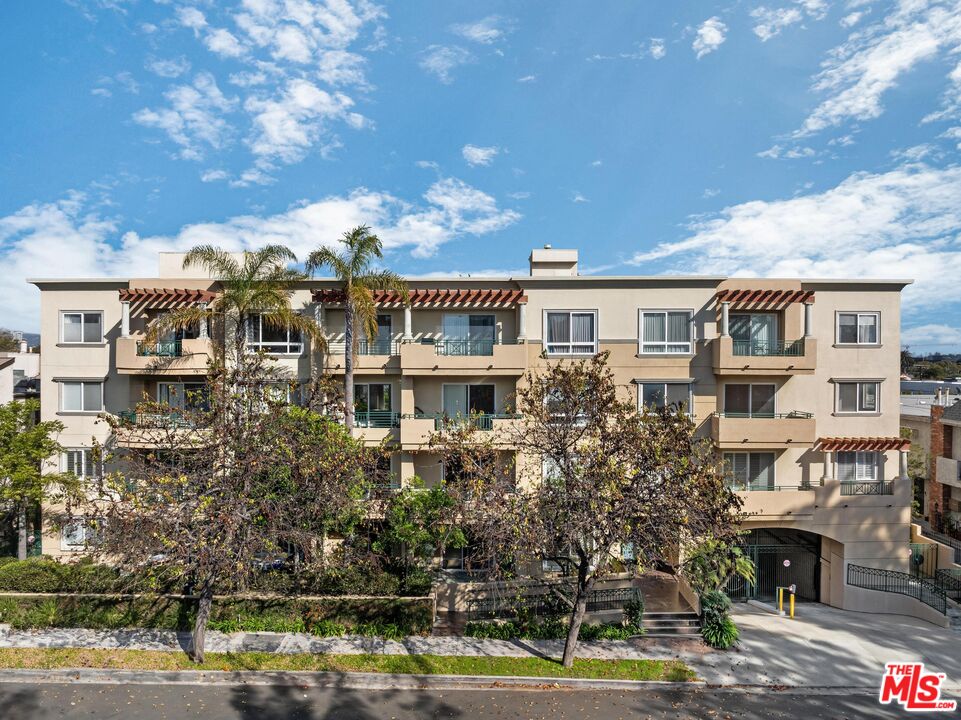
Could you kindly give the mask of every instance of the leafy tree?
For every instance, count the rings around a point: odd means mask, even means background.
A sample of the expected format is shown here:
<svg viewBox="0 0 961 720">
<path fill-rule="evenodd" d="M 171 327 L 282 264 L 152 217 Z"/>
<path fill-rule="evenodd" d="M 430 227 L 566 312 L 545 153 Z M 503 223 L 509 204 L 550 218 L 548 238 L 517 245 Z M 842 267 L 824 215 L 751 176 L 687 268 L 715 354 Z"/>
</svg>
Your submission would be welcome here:
<svg viewBox="0 0 961 720">
<path fill-rule="evenodd" d="M 20 343 L 11 330 L 0 328 L 0 352 L 17 352 L 20 348 Z"/>
<path fill-rule="evenodd" d="M 111 458 L 114 471 L 85 488 L 87 500 L 73 508 L 96 525 L 96 540 L 90 549 L 123 570 L 140 572 L 145 564 L 185 578 L 199 599 L 190 654 L 196 662 L 203 662 L 206 630 L 215 588 L 242 589 L 265 564 L 293 556 L 321 567 L 326 560 L 322 539 L 330 529 L 349 527 L 365 515 L 363 505 L 368 483 L 376 476 L 376 456 L 332 418 L 288 406 L 283 395 L 273 392 L 278 374 L 265 356 L 255 353 L 241 366 L 211 366 L 205 403 L 190 403 L 171 420 L 171 408 L 153 402 L 138 406 L 143 421 L 133 429 L 112 418 L 116 433 L 129 433 L 140 447 L 119 452 Z"/>
<path fill-rule="evenodd" d="M 345 373 L 344 377 L 345 423 L 348 428 L 354 428 L 354 358 L 357 353 L 359 339 L 358 330 L 362 330 L 368 339 L 373 340 L 377 334 L 377 311 L 373 296 L 373 290 L 391 290 L 397 292 L 407 301 L 409 290 L 406 281 L 399 275 L 389 270 L 374 268 L 372 263 L 383 258 L 382 241 L 365 226 L 358 226 L 344 233 L 341 241 L 345 247 L 339 251 L 327 247 L 323 247 L 309 254 L 306 264 L 307 271 L 312 274 L 320 268 L 328 267 L 342 286 L 344 294 L 345 328 Z"/>
<path fill-rule="evenodd" d="M 424 489 L 416 486 L 416 482 L 392 496 L 387 502 L 383 526 L 372 547 L 375 552 L 383 556 L 399 558 L 406 573 L 413 566 L 425 569 L 438 549 L 463 548 L 467 544 L 465 534 L 456 522 L 456 500 L 442 487 Z"/>
<path fill-rule="evenodd" d="M 733 544 L 741 521 L 740 500 L 729 488 L 725 471 L 708 441 L 695 438 L 695 427 L 689 415 L 674 410 L 637 412 L 634 403 L 620 399 L 604 352 L 588 360 L 551 363 L 526 375 L 515 403 L 522 418 L 500 438 L 468 421 L 435 438 L 445 456 L 488 458 L 472 465 L 451 484 L 451 491 L 460 498 L 458 513 L 469 536 L 477 541 L 475 557 L 497 576 L 515 563 L 567 554 L 574 573 L 572 604 L 562 664 L 570 668 L 589 598 L 597 583 L 618 568 L 623 550 L 628 547 L 641 568 L 663 563 L 676 565 L 682 548 L 699 546 L 709 538 Z M 517 448 L 517 464 L 490 461 L 491 454 L 510 446 Z"/>
<path fill-rule="evenodd" d="M 323 338 L 312 318 L 296 312 L 289 303 L 296 284 L 307 278 L 303 273 L 288 266 L 297 258 L 288 248 L 278 245 L 269 245 L 255 251 L 244 251 L 240 262 L 235 255 L 212 246 L 202 245 L 191 249 L 184 257 L 183 268 L 202 267 L 218 280 L 220 290 L 215 299 L 206 307 L 196 305 L 173 309 L 152 326 L 150 333 L 151 340 L 171 329 L 184 329 L 208 322 L 219 324 L 220 332 L 214 336 L 221 348 L 221 362 L 242 365 L 247 361 L 247 324 L 258 314 L 265 326 L 276 329 L 291 329 L 309 337 L 314 343 L 323 344 Z"/>
<path fill-rule="evenodd" d="M 31 399 L 23 402 L 16 401 L 0 406 L 0 503 L 13 506 L 18 527 L 18 559 L 25 559 L 27 550 L 27 514 L 28 508 L 69 494 L 76 489 L 76 478 L 71 475 L 57 472 L 41 473 L 42 466 L 52 458 L 58 458 L 63 449 L 55 437 L 65 428 L 60 421 L 36 421 L 40 408 L 39 401 Z"/>
</svg>

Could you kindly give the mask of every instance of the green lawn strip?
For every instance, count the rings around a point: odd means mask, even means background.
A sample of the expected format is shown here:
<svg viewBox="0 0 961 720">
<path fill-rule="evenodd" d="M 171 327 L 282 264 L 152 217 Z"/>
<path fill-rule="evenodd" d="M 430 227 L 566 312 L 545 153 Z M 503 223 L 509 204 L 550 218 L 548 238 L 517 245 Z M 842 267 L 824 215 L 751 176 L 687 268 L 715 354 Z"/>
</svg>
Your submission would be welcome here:
<svg viewBox="0 0 961 720">
<path fill-rule="evenodd" d="M 629 680 L 692 681 L 697 679 L 693 671 L 680 661 L 646 660 L 600 660 L 578 659 L 570 670 L 564 668 L 559 662 L 531 657 L 524 658 L 479 656 L 475 657 L 425 655 L 343 655 L 309 654 L 281 655 L 269 653 L 208 653 L 205 664 L 196 665 L 180 652 L 96 649 L 0 648 L 0 668 L 33 669 L 82 668 L 148 670 L 271 671 L 361 672 L 412 674 L 431 674 L 612 679 Z"/>
</svg>

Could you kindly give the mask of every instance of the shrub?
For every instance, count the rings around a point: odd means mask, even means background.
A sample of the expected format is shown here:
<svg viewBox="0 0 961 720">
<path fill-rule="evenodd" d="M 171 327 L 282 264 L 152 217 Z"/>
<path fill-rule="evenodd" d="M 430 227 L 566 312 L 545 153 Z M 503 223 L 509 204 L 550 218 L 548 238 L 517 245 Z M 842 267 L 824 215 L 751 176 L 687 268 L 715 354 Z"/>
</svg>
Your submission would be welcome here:
<svg viewBox="0 0 961 720">
<path fill-rule="evenodd" d="M 708 591 L 701 596 L 702 627 L 701 632 L 703 638 L 707 644 L 718 649 L 728 649 L 737 643 L 739 635 L 736 625 L 728 613 L 731 605 L 729 598 L 722 591 Z"/>
<path fill-rule="evenodd" d="M 644 599 L 639 592 L 635 597 L 625 603 L 624 610 L 626 624 L 631 627 L 640 630 L 643 626 L 643 617 L 645 608 Z"/>
<path fill-rule="evenodd" d="M 504 640 L 518 639 L 533 640 L 560 639 L 566 638 L 569 625 L 565 619 L 555 618 L 549 618 L 539 621 L 504 621 L 470 622 L 465 625 L 464 635 L 469 637 Z M 641 628 L 620 624 L 604 624 L 586 623 L 581 626 L 579 640 L 624 640 L 642 632 Z"/>
</svg>

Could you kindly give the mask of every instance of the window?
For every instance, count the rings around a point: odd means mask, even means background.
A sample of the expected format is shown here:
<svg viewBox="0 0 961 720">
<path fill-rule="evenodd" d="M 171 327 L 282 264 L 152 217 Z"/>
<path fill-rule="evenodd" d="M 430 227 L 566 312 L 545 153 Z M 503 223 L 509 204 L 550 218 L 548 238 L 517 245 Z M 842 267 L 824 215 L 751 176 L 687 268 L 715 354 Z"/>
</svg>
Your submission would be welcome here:
<svg viewBox="0 0 961 720">
<path fill-rule="evenodd" d="M 732 417 L 762 417 L 772 418 L 775 414 L 775 392 L 776 386 L 772 384 L 725 384 L 724 415 Z"/>
<path fill-rule="evenodd" d="M 836 411 L 840 413 L 874 413 L 879 411 L 878 400 L 880 383 L 876 381 L 853 381 L 849 382 L 836 382 L 837 388 Z"/>
<path fill-rule="evenodd" d="M 597 332 L 596 321 L 597 317 L 595 311 L 547 311 L 546 316 L 546 349 L 548 354 L 589 355 L 597 352 Z"/>
<path fill-rule="evenodd" d="M 94 460 L 92 449 L 88 448 L 66 449 L 61 458 L 61 469 L 63 472 L 70 473 L 79 478 L 91 479 L 100 477 L 101 475 L 99 463 Z"/>
<path fill-rule="evenodd" d="M 299 332 L 289 328 L 276 328 L 266 322 L 263 315 L 258 314 L 248 318 L 248 346 L 252 351 L 262 350 L 269 354 L 298 355 L 303 352 L 303 343 Z"/>
<path fill-rule="evenodd" d="M 484 384 L 471 385 L 463 384 L 445 384 L 442 391 L 444 415 L 451 418 L 458 417 L 466 417 L 472 414 L 480 414 L 491 415 L 495 413 L 494 384 Z"/>
<path fill-rule="evenodd" d="M 687 382 L 644 382 L 639 384 L 639 408 L 645 407 L 659 410 L 663 410 L 665 407 L 690 412 L 691 406 L 691 384 Z"/>
<path fill-rule="evenodd" d="M 693 352 L 693 312 L 689 310 L 645 311 L 640 312 L 640 353 L 675 354 L 689 354 Z"/>
<path fill-rule="evenodd" d="M 779 354 L 778 316 L 771 313 L 731 313 L 730 318 L 730 333 L 733 344 L 733 355 L 738 356 L 767 356 Z"/>
<path fill-rule="evenodd" d="M 842 482 L 876 482 L 878 477 L 879 453 L 866 451 L 846 451 L 837 453 L 838 473 L 838 479 Z"/>
<path fill-rule="evenodd" d="M 494 315 L 470 314 L 445 314 L 443 318 L 443 342 L 438 346 L 442 353 L 448 355 L 492 355 L 495 342 L 495 330 L 496 324 Z"/>
<path fill-rule="evenodd" d="M 61 383 L 61 411 L 68 412 L 99 412 L 103 410 L 103 383 L 99 381 L 66 381 Z"/>
<path fill-rule="evenodd" d="M 858 344 L 873 345 L 879 343 L 879 331 L 880 313 L 875 312 L 853 313 L 842 312 L 837 314 L 837 344 Z"/>
<path fill-rule="evenodd" d="M 64 312 L 61 316 L 62 324 L 61 343 L 103 343 L 103 331 L 102 312 Z"/>
<path fill-rule="evenodd" d="M 207 387 L 205 383 L 179 383 L 159 382 L 158 387 L 158 402 L 165 404 L 176 410 L 203 410 L 208 408 Z"/>
<path fill-rule="evenodd" d="M 355 411 L 355 424 L 359 427 L 393 427 L 393 421 L 391 391 L 391 384 L 372 383 L 370 384 L 355 384 L 355 397 L 354 401 Z"/>
<path fill-rule="evenodd" d="M 773 452 L 727 452 L 723 457 L 733 477 L 732 487 L 737 490 L 765 490 L 774 489 L 774 469 L 775 457 Z"/>
<path fill-rule="evenodd" d="M 64 525 L 61 531 L 61 549 L 65 551 L 80 551 L 97 542 L 97 523 L 94 519 L 78 518 Z"/>
</svg>

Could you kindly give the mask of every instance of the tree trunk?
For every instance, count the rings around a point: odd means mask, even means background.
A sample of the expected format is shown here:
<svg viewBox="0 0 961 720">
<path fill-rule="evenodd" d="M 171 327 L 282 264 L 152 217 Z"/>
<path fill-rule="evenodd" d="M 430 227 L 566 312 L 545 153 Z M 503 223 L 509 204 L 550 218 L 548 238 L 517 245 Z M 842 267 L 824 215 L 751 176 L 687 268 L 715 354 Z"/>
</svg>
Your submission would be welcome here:
<svg viewBox="0 0 961 720">
<path fill-rule="evenodd" d="M 569 629 L 566 639 L 562 661 L 564 667 L 571 668 L 573 664 L 575 651 L 581 626 L 586 612 L 588 599 L 593 583 L 593 578 L 586 583 L 578 582 L 577 592 L 571 614 Z"/>
<path fill-rule="evenodd" d="M 354 428 L 355 413 L 354 408 L 354 376 L 353 363 L 354 359 L 353 352 L 354 320 L 353 311 L 349 299 L 349 290 L 345 304 L 345 354 L 344 399 L 345 425 L 349 431 Z"/>
<path fill-rule="evenodd" d="M 25 560 L 27 556 L 27 535 L 27 504 L 22 502 L 17 504 L 16 508 L 17 526 L 18 539 L 17 552 L 18 560 Z"/>
<path fill-rule="evenodd" d="M 205 635 L 211 612 L 213 596 L 213 580 L 208 578 L 203 584 L 200 591 L 198 609 L 195 622 L 189 654 L 192 661 L 199 664 L 204 662 L 205 654 Z"/>
</svg>

